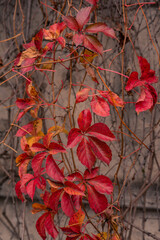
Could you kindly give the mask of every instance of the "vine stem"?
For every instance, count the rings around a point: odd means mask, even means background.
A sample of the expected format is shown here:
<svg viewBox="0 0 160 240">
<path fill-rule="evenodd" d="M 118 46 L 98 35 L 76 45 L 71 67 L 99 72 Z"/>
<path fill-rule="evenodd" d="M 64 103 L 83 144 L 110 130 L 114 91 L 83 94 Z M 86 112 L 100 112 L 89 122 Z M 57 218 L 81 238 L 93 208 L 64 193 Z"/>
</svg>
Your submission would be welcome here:
<svg viewBox="0 0 160 240">
<path fill-rule="evenodd" d="M 98 69 L 110 72 L 115 73 L 124 77 L 129 78 L 128 76 L 113 70 L 101 68 L 102 67 L 97 67 Z"/>
<path fill-rule="evenodd" d="M 154 46 L 156 52 L 158 57 L 159 63 L 160 66 L 160 58 L 159 53 L 152 38 L 150 30 L 148 23 L 147 18 L 144 12 L 141 4 L 139 0 L 137 0 L 137 1 L 140 6 L 140 8 L 146 22 L 147 27 L 149 36 L 153 46 Z"/>
</svg>

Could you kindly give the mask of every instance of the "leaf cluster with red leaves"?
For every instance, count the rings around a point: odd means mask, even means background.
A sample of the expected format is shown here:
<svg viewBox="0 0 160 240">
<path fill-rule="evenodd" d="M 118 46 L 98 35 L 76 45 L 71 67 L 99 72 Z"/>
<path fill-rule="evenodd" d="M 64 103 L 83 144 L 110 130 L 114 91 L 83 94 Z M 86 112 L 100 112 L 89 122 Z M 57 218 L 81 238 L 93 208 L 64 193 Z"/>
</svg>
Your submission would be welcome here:
<svg viewBox="0 0 160 240">
<path fill-rule="evenodd" d="M 16 159 L 16 163 L 18 168 L 19 180 L 15 187 L 16 194 L 21 201 L 25 201 L 28 195 L 33 202 L 36 193 L 41 191 L 41 196 L 43 203 L 33 203 L 33 208 L 32 213 L 43 212 L 37 221 L 36 226 L 38 232 L 42 239 L 45 240 L 48 233 L 54 240 L 58 235 L 60 230 L 67 236 L 65 240 L 99 240 L 104 239 L 103 235 L 100 231 L 100 235 L 88 234 L 87 226 L 92 223 L 86 211 L 85 206 L 86 202 L 94 212 L 96 221 L 105 225 L 107 217 L 112 218 L 112 214 L 114 217 L 112 194 L 114 190 L 112 182 L 108 177 L 100 173 L 99 160 L 105 165 L 109 165 L 112 159 L 112 153 L 111 149 L 106 142 L 115 141 L 116 138 L 107 125 L 100 122 L 92 124 L 92 113 L 88 108 L 80 112 L 77 120 L 79 128 L 74 126 L 66 131 L 64 122 L 63 128 L 56 124 L 44 133 L 42 130 L 42 119 L 38 117 L 40 108 L 45 105 L 39 93 L 33 85 L 32 81 L 28 76 L 28 72 L 34 70 L 44 71 L 47 70 L 55 71 L 57 63 L 63 64 L 63 61 L 59 57 L 56 63 L 55 54 L 59 44 L 62 52 L 69 49 L 69 54 L 75 54 L 75 58 L 79 59 L 78 63 L 85 68 L 87 74 L 91 77 L 93 81 L 99 84 L 95 74 L 92 62 L 98 54 L 102 55 L 103 51 L 103 47 L 97 38 L 96 34 L 100 32 L 111 38 L 116 39 L 115 31 L 104 23 L 88 23 L 90 18 L 97 6 L 98 0 L 85 0 L 93 6 L 80 9 L 75 17 L 69 15 L 62 18 L 63 21 L 55 23 L 47 29 L 42 29 L 33 37 L 31 42 L 23 45 L 25 50 L 18 55 L 14 63 L 14 68 L 17 66 L 21 73 L 19 74 L 27 79 L 25 90 L 27 97 L 17 99 L 16 104 L 20 112 L 17 118 L 18 122 L 27 112 L 34 120 L 20 127 L 15 135 L 20 138 L 22 153 Z M 143 57 L 138 57 L 139 63 L 141 70 L 141 77 L 138 78 L 138 72 L 132 72 L 125 87 L 126 91 L 130 91 L 137 87 L 140 87 L 140 94 L 136 104 L 136 113 L 148 110 L 152 110 L 157 101 L 157 94 L 155 89 L 150 85 L 157 82 L 157 78 L 154 71 L 150 69 L 150 64 Z M 82 84 L 83 88 L 76 93 L 75 103 L 80 103 L 86 101 L 90 97 L 89 92 L 92 92 L 90 105 L 92 112 L 99 116 L 106 117 L 110 115 L 110 105 L 114 106 L 118 112 L 117 107 L 125 108 L 126 103 L 117 94 L 107 88 L 107 90 L 95 89 Z M 68 226 L 55 226 L 55 222 L 54 217 L 61 208 L 68 219 Z M 107 236 L 107 238 L 120 240 L 118 232 L 118 221 L 114 223 L 114 228 L 108 223 L 109 229 L 112 228 L 112 234 Z M 67 41 L 63 35 L 68 26 L 71 31 L 72 47 Z M 49 53 L 53 60 L 51 68 L 43 63 L 41 69 L 41 63 Z M 62 142 L 59 134 L 66 134 L 69 132 L 66 145 Z M 74 161 L 78 162 L 86 170 L 82 171 L 76 170 L 76 165 Z M 72 168 L 71 160 L 66 156 L 71 150 L 74 170 Z M 46 104 L 47 106 L 55 104 L 56 100 Z M 77 48 L 82 48 L 80 56 Z M 106 195 L 112 196 L 110 202 Z M 51 86 L 53 92 L 53 84 L 48 81 Z M 55 139 L 58 134 L 57 142 Z M 73 149 L 77 146 L 77 150 Z"/>
<path fill-rule="evenodd" d="M 136 72 L 132 72 L 127 82 L 126 87 L 125 86 L 126 91 L 130 91 L 136 87 L 140 87 L 141 92 L 140 93 L 139 97 L 135 105 L 135 108 L 137 113 L 148 110 L 152 110 L 155 105 L 157 101 L 157 95 L 156 90 L 150 84 L 157 83 L 158 79 L 157 78 L 155 75 L 155 71 L 151 69 L 150 70 L 150 65 L 145 58 L 139 57 L 138 58 L 141 71 L 141 76 L 139 80 L 138 75 L 138 73 Z"/>
</svg>

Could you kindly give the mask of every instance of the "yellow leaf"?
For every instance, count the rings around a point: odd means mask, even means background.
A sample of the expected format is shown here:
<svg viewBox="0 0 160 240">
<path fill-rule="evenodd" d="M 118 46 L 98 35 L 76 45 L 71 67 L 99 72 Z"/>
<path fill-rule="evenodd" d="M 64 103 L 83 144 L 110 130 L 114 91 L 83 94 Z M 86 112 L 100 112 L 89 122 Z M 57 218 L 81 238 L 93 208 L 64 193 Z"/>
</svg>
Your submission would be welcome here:
<svg viewBox="0 0 160 240">
<path fill-rule="evenodd" d="M 97 56 L 98 56 L 98 54 L 91 51 L 87 49 L 86 49 L 82 52 L 84 56 L 85 57 L 80 57 L 80 62 L 84 64 L 88 64 L 88 62 L 92 63 L 93 59 Z"/>
<path fill-rule="evenodd" d="M 68 132 L 64 127 L 60 126 L 54 126 L 48 129 L 48 133 L 55 132 L 57 133 L 55 134 L 61 133 L 62 132 L 67 134 L 68 136 Z"/>
<path fill-rule="evenodd" d="M 105 232 L 103 232 L 96 235 L 100 238 L 99 239 L 103 240 L 107 240 L 107 233 Z"/>
<path fill-rule="evenodd" d="M 53 61 L 47 61 L 47 64 L 44 63 L 41 67 L 43 69 L 52 69 L 53 63 Z"/>
<path fill-rule="evenodd" d="M 44 205 L 39 203 L 35 203 L 33 204 L 32 205 L 33 210 L 32 208 L 32 214 L 34 214 L 43 210 L 44 211 L 48 208 Z"/>
<path fill-rule="evenodd" d="M 33 131 L 32 135 L 37 136 L 37 134 L 41 131 L 42 127 L 42 120 L 40 119 L 36 119 L 38 120 L 33 121 L 34 133 Z"/>
<path fill-rule="evenodd" d="M 26 89 L 27 93 L 29 96 L 30 97 L 35 100 L 38 101 L 38 93 L 35 88 L 32 84 L 32 82 L 30 82 L 30 83 L 26 85 Z"/>
<path fill-rule="evenodd" d="M 27 138 L 27 142 L 30 148 L 34 143 L 36 143 L 44 136 L 32 136 Z M 43 133 L 43 135 L 44 135 L 44 134 Z"/>
</svg>

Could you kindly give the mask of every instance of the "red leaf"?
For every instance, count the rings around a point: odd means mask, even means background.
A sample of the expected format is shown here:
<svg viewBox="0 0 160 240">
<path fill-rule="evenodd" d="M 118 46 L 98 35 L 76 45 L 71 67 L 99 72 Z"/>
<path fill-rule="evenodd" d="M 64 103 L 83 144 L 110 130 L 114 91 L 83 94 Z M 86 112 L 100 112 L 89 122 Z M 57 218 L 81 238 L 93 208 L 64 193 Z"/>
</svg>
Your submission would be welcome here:
<svg viewBox="0 0 160 240">
<path fill-rule="evenodd" d="M 23 175 L 27 173 L 27 169 L 28 165 L 31 160 L 32 159 L 24 159 L 21 163 L 19 167 L 19 168 L 18 172 L 20 177 L 21 179 Z"/>
<path fill-rule="evenodd" d="M 135 106 L 137 114 L 138 113 L 144 111 L 145 111 L 152 108 L 153 104 L 153 99 L 152 95 L 148 89 L 142 89 L 138 101 L 137 101 Z"/>
<path fill-rule="evenodd" d="M 18 181 L 15 186 L 15 191 L 18 198 L 23 202 L 25 200 L 22 193 L 21 188 L 21 181 Z"/>
<path fill-rule="evenodd" d="M 61 206 L 64 213 L 69 217 L 70 217 L 74 214 L 75 210 L 74 212 L 74 207 L 73 202 L 70 196 L 65 192 L 64 192 L 61 199 Z"/>
<path fill-rule="evenodd" d="M 16 159 L 16 163 L 18 167 L 25 159 L 29 158 L 28 154 L 27 153 L 24 153 L 20 154 Z"/>
<path fill-rule="evenodd" d="M 85 196 L 82 190 L 75 184 L 71 182 L 67 181 L 65 183 L 64 191 L 70 195 L 76 195 Z"/>
<path fill-rule="evenodd" d="M 78 210 L 79 210 L 82 204 L 82 196 L 74 195 L 72 195 L 71 198 L 73 202 L 73 204 L 77 211 Z M 84 191 L 83 190 L 80 186 L 80 184 L 78 184 L 78 187 L 84 192 L 85 192 L 85 188 Z"/>
<path fill-rule="evenodd" d="M 92 80 L 98 84 L 99 84 L 99 83 L 96 77 L 95 71 L 93 70 L 94 69 L 89 66 L 90 65 L 85 65 L 85 68 L 87 73 L 91 78 Z"/>
<path fill-rule="evenodd" d="M 49 29 L 50 30 L 43 29 L 44 37 L 46 40 L 53 40 L 57 39 L 57 41 L 60 34 L 66 27 L 65 23 L 63 22 L 59 23 L 56 23 L 50 26 Z"/>
<path fill-rule="evenodd" d="M 45 213 L 37 220 L 36 225 L 36 227 L 37 231 L 43 240 L 47 239 L 46 238 L 45 227 L 45 222 L 46 218 L 49 214 L 50 213 Z"/>
<path fill-rule="evenodd" d="M 91 107 L 93 112 L 98 115 L 104 117 L 109 116 L 110 114 L 110 109 L 108 104 L 104 99 L 97 96 L 93 96 L 91 103 Z"/>
<path fill-rule="evenodd" d="M 150 65 L 146 59 L 140 56 L 138 58 L 140 67 L 141 69 L 141 73 L 142 75 L 147 72 L 149 72 L 150 69 Z"/>
<path fill-rule="evenodd" d="M 64 178 L 64 176 L 62 172 L 59 168 L 52 156 L 53 155 L 48 155 L 47 159 L 46 160 L 46 173 L 52 178 L 57 181 L 63 182 Z"/>
<path fill-rule="evenodd" d="M 39 203 L 36 203 L 32 204 L 32 206 L 33 210 L 32 208 L 32 214 L 34 214 L 44 210 L 44 211 L 47 210 L 47 206 L 44 205 Z"/>
<path fill-rule="evenodd" d="M 98 53 L 102 55 L 103 51 L 103 47 L 101 43 L 99 42 L 97 38 L 91 35 L 85 35 L 84 42 L 84 47 L 85 47 L 90 50 Z"/>
<path fill-rule="evenodd" d="M 41 177 L 43 176 L 37 175 L 37 177 L 35 179 L 35 184 L 37 187 L 38 188 L 42 190 L 45 190 L 46 188 L 46 182 L 45 178 Z"/>
<path fill-rule="evenodd" d="M 79 231 L 80 233 L 81 227 L 85 218 L 85 214 L 81 209 L 81 208 L 75 213 L 74 214 L 70 219 L 69 224 L 71 226 L 70 228 L 74 231 L 78 233 Z"/>
<path fill-rule="evenodd" d="M 22 112 L 19 113 L 17 117 L 16 122 L 17 122 L 25 115 L 27 111 L 30 111 L 28 110 L 32 108 L 33 107 L 29 107 L 27 108 Z"/>
<path fill-rule="evenodd" d="M 36 175 L 40 174 L 42 166 L 42 163 L 45 158 L 47 154 L 46 152 L 41 152 L 43 153 L 40 153 L 34 156 L 33 160 L 32 158 L 32 164 L 31 162 L 32 168 L 33 170 L 35 175 Z"/>
<path fill-rule="evenodd" d="M 84 35 L 82 34 L 78 34 L 80 33 L 76 34 L 73 36 L 73 42 L 74 42 L 76 46 L 78 46 L 82 44 L 83 44 L 84 39 Z"/>
<path fill-rule="evenodd" d="M 83 179 L 82 175 L 78 172 L 74 172 L 76 173 L 73 173 L 67 176 L 66 179 L 69 181 L 79 181 L 83 180 Z"/>
<path fill-rule="evenodd" d="M 43 143 L 46 148 L 49 148 L 49 143 L 50 145 L 53 135 L 53 133 L 47 133 L 43 138 Z"/>
<path fill-rule="evenodd" d="M 31 122 L 26 125 L 22 126 L 22 128 L 17 131 L 16 136 L 19 137 L 25 136 L 27 134 L 32 132 L 33 130 L 33 122 Z"/>
<path fill-rule="evenodd" d="M 72 148 L 76 146 L 81 140 L 83 136 L 82 135 L 80 130 L 76 128 L 72 128 L 74 129 L 71 129 L 70 133 L 69 131 L 67 146 L 68 148 Z"/>
<path fill-rule="evenodd" d="M 49 213 L 45 220 L 45 227 L 49 235 L 51 235 L 53 238 L 54 239 L 57 237 L 58 233 L 58 232 L 54 224 L 53 218 L 54 217 L 50 214 Z"/>
<path fill-rule="evenodd" d="M 89 183 L 94 186 L 94 187 L 99 193 L 106 194 L 104 193 L 111 194 L 113 191 L 113 186 L 111 181 L 108 177 L 101 175 L 97 176 L 96 177 L 89 180 L 88 179 L 88 183 Z"/>
<path fill-rule="evenodd" d="M 78 120 L 79 129 L 80 128 L 82 132 L 88 131 L 87 130 L 91 124 L 92 120 L 92 116 L 90 110 L 88 109 L 83 110 L 79 115 Z"/>
<path fill-rule="evenodd" d="M 94 23 L 96 24 L 92 24 L 86 27 L 85 32 L 92 33 L 96 33 L 101 32 L 103 33 L 107 36 L 112 38 L 116 38 L 116 37 L 115 33 L 113 29 L 108 27 L 105 23 Z"/>
<path fill-rule="evenodd" d="M 33 199 L 35 191 L 35 181 L 33 180 L 34 181 L 30 181 L 26 187 L 27 194 L 29 195 L 33 202 Z"/>
<path fill-rule="evenodd" d="M 76 103 L 83 102 L 87 100 L 88 96 L 88 94 L 90 90 L 89 88 L 85 88 L 81 90 L 82 91 L 77 92 L 76 97 Z"/>
<path fill-rule="evenodd" d="M 89 143 L 91 147 L 93 152 L 96 156 L 98 158 L 102 161 L 108 164 L 108 166 L 112 158 L 112 154 L 111 150 L 107 144 L 101 141 L 94 137 L 88 137 Z"/>
<path fill-rule="evenodd" d="M 35 47 L 36 45 L 37 50 L 41 50 L 42 46 L 43 34 L 43 29 L 41 29 L 35 36 L 33 39 L 34 41 Z"/>
<path fill-rule="evenodd" d="M 123 108 L 125 103 L 118 95 L 113 92 L 109 91 L 100 91 L 98 92 L 102 95 L 101 96 L 108 99 L 109 103 L 113 105 L 114 106 L 121 107 Z"/>
<path fill-rule="evenodd" d="M 58 37 L 57 40 L 60 45 L 61 45 L 62 49 L 65 47 L 66 42 L 64 38 L 62 37 Z"/>
<path fill-rule="evenodd" d="M 93 211 L 94 209 L 95 213 L 100 213 L 104 211 L 108 206 L 108 202 L 106 197 L 102 194 L 98 193 L 93 187 L 87 184 L 88 198 L 89 204 Z"/>
<path fill-rule="evenodd" d="M 21 184 L 22 186 L 26 184 L 28 182 L 34 179 L 34 176 L 33 175 L 28 173 L 28 174 L 23 175 L 23 177 L 21 179 Z"/>
<path fill-rule="evenodd" d="M 49 199 L 49 205 L 48 203 L 49 208 L 51 208 L 54 213 L 57 213 L 58 209 L 58 208 L 60 197 L 63 191 L 63 189 L 60 189 L 56 191 L 52 193 L 52 194 Z M 44 202 L 45 204 L 45 201 Z"/>
<path fill-rule="evenodd" d="M 152 84 L 150 83 L 155 83 L 159 80 L 158 79 L 155 75 L 155 71 L 154 71 L 150 69 L 150 65 L 146 59 L 141 57 L 138 57 L 139 63 L 141 70 L 141 74 L 142 74 L 140 79 L 143 80 L 147 81 L 145 82 Z"/>
<path fill-rule="evenodd" d="M 66 16 L 64 17 L 63 18 L 63 19 L 65 23 L 67 26 L 68 27 L 72 30 L 77 31 L 79 30 L 79 26 L 76 19 L 74 17 L 70 16 Z"/>
<path fill-rule="evenodd" d="M 85 138 L 83 138 L 79 145 L 77 149 L 77 155 L 81 163 L 87 167 L 89 169 L 91 169 L 94 164 L 96 159 L 94 154 L 93 153 L 89 143 Z"/>
<path fill-rule="evenodd" d="M 45 151 L 47 151 L 47 149 L 43 144 L 39 143 L 35 143 L 31 146 L 31 150 L 34 152 Z"/>
<path fill-rule="evenodd" d="M 36 59 L 37 58 L 25 58 L 22 63 L 21 66 L 21 73 L 23 74 L 27 72 L 32 71 L 34 67 L 33 65 Z"/>
<path fill-rule="evenodd" d="M 70 227 L 61 227 L 61 229 L 64 233 L 65 234 L 69 237 L 66 238 L 66 240 L 72 240 L 70 239 L 74 240 L 77 239 L 80 235 L 82 233 L 77 232 L 79 233 L 73 231 Z"/>
<path fill-rule="evenodd" d="M 66 151 L 61 145 L 55 142 L 51 142 L 49 145 L 49 153 L 52 154 L 56 154 L 61 152 L 65 153 Z"/>
<path fill-rule="evenodd" d="M 84 176 L 84 177 L 86 180 L 89 179 L 96 177 L 98 173 L 99 169 L 97 166 L 96 168 L 94 168 L 89 171 L 88 168 L 86 171 L 85 169 Z"/>
<path fill-rule="evenodd" d="M 25 109 L 35 104 L 35 101 L 31 99 L 27 98 L 28 99 L 22 99 L 18 98 L 16 101 L 16 104 L 19 109 Z"/>
<path fill-rule="evenodd" d="M 132 72 L 130 75 L 125 88 L 127 92 L 128 91 L 129 91 L 138 86 L 144 85 L 144 81 L 140 81 L 138 78 L 138 73 L 136 72 Z"/>
<path fill-rule="evenodd" d="M 99 139 L 100 140 L 107 141 L 111 141 L 115 140 L 115 137 L 106 124 L 102 123 L 97 123 L 88 128 L 87 133 Z"/>
<path fill-rule="evenodd" d="M 146 87 L 152 96 L 153 100 L 153 104 L 152 109 L 156 103 L 158 98 L 156 90 L 150 85 L 148 84 L 147 83 Z M 151 108 L 150 110 L 152 110 Z"/>
<path fill-rule="evenodd" d="M 92 8 L 90 7 L 84 7 L 86 8 L 82 8 L 78 13 L 76 17 L 77 23 L 78 21 L 79 29 L 82 30 L 83 26 L 89 21 L 90 15 Z"/>
<path fill-rule="evenodd" d="M 85 1 L 93 5 L 96 5 L 99 0 L 87 0 Z"/>
</svg>

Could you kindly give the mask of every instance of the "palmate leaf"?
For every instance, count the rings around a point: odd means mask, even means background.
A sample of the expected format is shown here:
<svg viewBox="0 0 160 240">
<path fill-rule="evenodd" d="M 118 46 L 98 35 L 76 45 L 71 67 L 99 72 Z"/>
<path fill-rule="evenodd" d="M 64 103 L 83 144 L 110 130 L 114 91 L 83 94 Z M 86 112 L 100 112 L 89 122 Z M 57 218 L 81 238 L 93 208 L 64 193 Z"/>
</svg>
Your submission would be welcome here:
<svg viewBox="0 0 160 240">
<path fill-rule="evenodd" d="M 82 164 L 86 166 L 87 168 L 91 169 L 94 164 L 96 159 L 95 157 L 96 157 L 108 164 L 110 163 L 112 156 L 111 150 L 107 144 L 101 141 L 111 141 L 115 140 L 115 137 L 106 125 L 102 123 L 98 123 L 91 126 L 92 117 L 89 109 L 84 109 L 79 115 L 78 120 L 78 124 L 80 129 L 76 128 L 71 129 L 69 133 L 67 147 L 71 148 L 75 146 L 79 143 L 79 145 L 77 149 L 77 155 Z M 95 137 L 87 136 L 91 135 Z"/>
<path fill-rule="evenodd" d="M 146 59 L 139 56 L 138 58 L 140 67 L 141 69 L 141 76 L 139 80 L 138 77 L 138 73 L 136 72 L 132 72 L 128 80 L 126 87 L 125 86 L 126 91 L 129 91 L 138 86 L 142 87 L 141 88 L 141 92 L 137 102 L 136 103 L 135 107 L 137 113 L 148 110 L 152 110 L 157 101 L 157 95 L 156 91 L 150 84 L 156 83 L 158 80 L 156 76 L 155 75 L 155 70 L 154 72 L 151 68 L 150 70 L 150 65 Z"/>
</svg>

